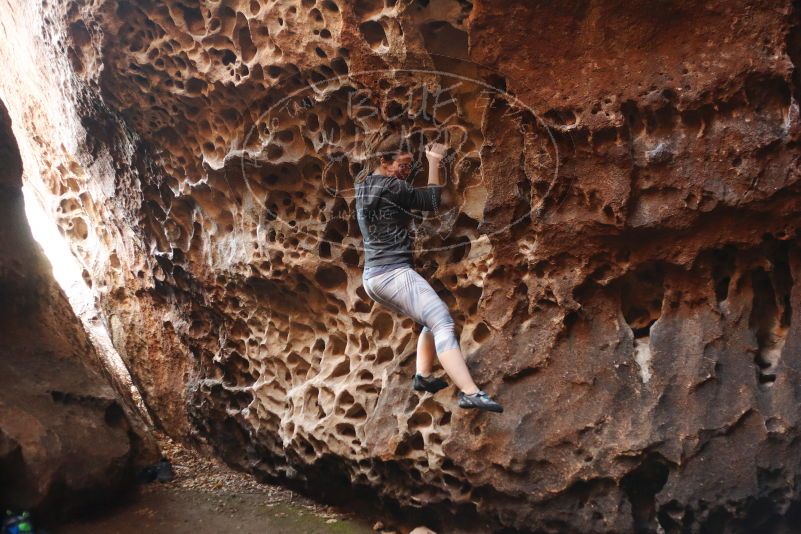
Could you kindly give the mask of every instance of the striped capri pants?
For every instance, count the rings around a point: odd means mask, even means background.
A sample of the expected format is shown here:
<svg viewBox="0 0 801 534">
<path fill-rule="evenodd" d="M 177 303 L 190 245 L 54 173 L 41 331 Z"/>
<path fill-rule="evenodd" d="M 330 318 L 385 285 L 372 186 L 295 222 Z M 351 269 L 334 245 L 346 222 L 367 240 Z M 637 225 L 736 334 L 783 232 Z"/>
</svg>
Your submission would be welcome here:
<svg viewBox="0 0 801 534">
<path fill-rule="evenodd" d="M 437 354 L 459 347 L 454 328 L 454 323 L 447 306 L 425 279 L 412 268 L 403 266 L 371 277 L 362 281 L 366 294 L 375 301 L 399 313 L 410 317 L 423 326 L 423 332 L 429 331 L 433 333 Z"/>
</svg>

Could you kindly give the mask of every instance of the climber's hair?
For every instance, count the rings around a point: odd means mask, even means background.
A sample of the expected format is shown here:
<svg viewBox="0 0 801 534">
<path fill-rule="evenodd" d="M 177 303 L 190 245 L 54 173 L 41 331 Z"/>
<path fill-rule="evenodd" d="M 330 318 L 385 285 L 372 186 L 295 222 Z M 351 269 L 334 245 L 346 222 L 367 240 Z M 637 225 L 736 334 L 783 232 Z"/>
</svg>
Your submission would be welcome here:
<svg viewBox="0 0 801 534">
<path fill-rule="evenodd" d="M 367 144 L 366 151 L 368 155 L 366 162 L 367 164 L 357 178 L 357 182 L 362 180 L 373 170 L 379 167 L 382 160 L 390 164 L 399 155 L 403 153 L 412 153 L 412 151 L 409 140 L 397 132 L 380 132 L 375 134 Z"/>
<path fill-rule="evenodd" d="M 391 133 L 384 138 L 378 145 L 372 155 L 386 162 L 392 162 L 400 153 L 411 153 L 408 141 L 403 138 L 399 133 Z"/>
</svg>

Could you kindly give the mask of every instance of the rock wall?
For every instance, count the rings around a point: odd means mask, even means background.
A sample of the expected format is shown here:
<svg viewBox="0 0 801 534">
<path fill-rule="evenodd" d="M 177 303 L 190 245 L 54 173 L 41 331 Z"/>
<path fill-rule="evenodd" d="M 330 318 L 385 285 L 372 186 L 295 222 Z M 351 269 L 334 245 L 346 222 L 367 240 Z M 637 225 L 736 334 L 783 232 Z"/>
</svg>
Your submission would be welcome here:
<svg viewBox="0 0 801 534">
<path fill-rule="evenodd" d="M 0 235 L 0 421 L 0 509 L 32 510 L 38 520 L 51 521 L 83 509 L 104 505 L 133 485 L 139 467 L 158 458 L 158 450 L 138 416 L 112 387 L 80 321 L 74 314 L 67 299 L 53 278 L 50 265 L 33 239 L 26 218 L 21 187 L 22 163 L 5 106 L 0 101 L 0 210 L 3 214 L 4 230 Z"/>
<path fill-rule="evenodd" d="M 799 320 L 799 171 L 799 10 L 790 2 L 449 1 L 228 0 L 211 2 L 94 0 L 29 6 L 6 13 L 57 74 L 39 68 L 0 87 L 15 94 L 23 127 L 36 142 L 25 154 L 43 166 L 41 184 L 53 195 L 55 216 L 82 258 L 117 345 L 162 427 L 178 438 L 200 438 L 233 466 L 333 499 L 364 491 L 448 530 L 455 512 L 473 529 L 563 532 L 687 531 L 746 531 L 787 528 L 799 517 Z M 410 389 L 418 325 L 371 302 L 361 286 L 361 239 L 354 215 L 353 182 L 369 166 L 367 138 L 388 122 L 424 137 L 446 129 L 455 147 L 445 213 L 417 222 L 418 267 L 450 306 L 476 382 L 505 405 L 501 417 L 456 409 L 453 389 L 422 395 Z M 53 86 L 79 128 L 59 128 L 56 111 L 38 110 L 18 90 L 19 84 Z"/>
</svg>

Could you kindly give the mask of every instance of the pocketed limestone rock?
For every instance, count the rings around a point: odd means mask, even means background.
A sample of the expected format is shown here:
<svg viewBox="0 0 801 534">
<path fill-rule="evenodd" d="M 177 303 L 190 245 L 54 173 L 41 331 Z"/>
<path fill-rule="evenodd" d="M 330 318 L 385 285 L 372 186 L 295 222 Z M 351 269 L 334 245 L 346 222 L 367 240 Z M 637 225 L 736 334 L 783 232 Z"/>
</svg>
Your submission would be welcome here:
<svg viewBox="0 0 801 534">
<path fill-rule="evenodd" d="M 595 532 L 729 530 L 769 531 L 791 523 L 799 508 L 799 275 L 799 119 L 801 43 L 798 6 L 790 2 L 590 2 L 325 0 L 216 2 L 97 0 L 92 2 L 26 3 L 0 15 L 13 38 L 0 42 L 0 58 L 10 73 L 0 84 L 24 140 L 23 159 L 42 170 L 28 177 L 51 195 L 54 217 L 83 263 L 115 342 L 157 422 L 176 439 L 200 443 L 235 467 L 334 501 L 365 497 L 402 510 L 414 525 L 481 531 Z M 475 382 L 505 406 L 500 416 L 458 410 L 453 388 L 421 395 L 411 389 L 418 324 L 371 301 L 361 285 L 362 245 L 354 212 L 353 183 L 369 165 L 364 140 L 388 122 L 426 136 L 440 128 L 459 133 L 442 212 L 417 219 L 417 266 L 450 307 Z"/>
</svg>

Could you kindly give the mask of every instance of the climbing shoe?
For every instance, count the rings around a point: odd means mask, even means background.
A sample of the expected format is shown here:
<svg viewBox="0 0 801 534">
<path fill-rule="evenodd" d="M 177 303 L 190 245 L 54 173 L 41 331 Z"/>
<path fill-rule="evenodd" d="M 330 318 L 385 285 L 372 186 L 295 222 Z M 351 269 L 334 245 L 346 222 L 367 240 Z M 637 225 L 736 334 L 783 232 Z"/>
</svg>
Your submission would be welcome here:
<svg viewBox="0 0 801 534">
<path fill-rule="evenodd" d="M 448 384 L 443 380 L 432 376 L 426 377 L 416 373 L 413 380 L 413 388 L 418 391 L 429 391 L 427 392 L 435 393 L 441 389 L 445 388 Z"/>
<path fill-rule="evenodd" d="M 496 412 L 503 412 L 502 406 L 490 398 L 488 394 L 482 390 L 480 390 L 473 394 L 466 394 L 461 391 L 458 394 L 458 405 L 463 408 L 476 408 Z"/>
</svg>

